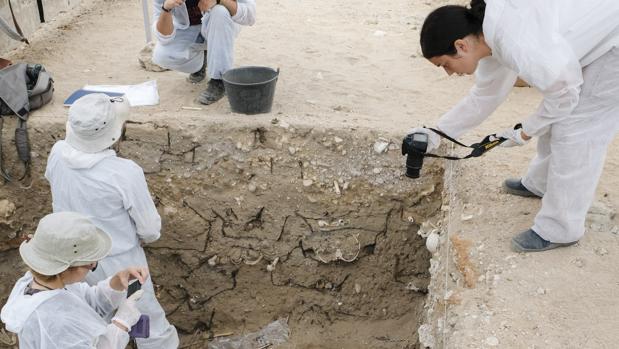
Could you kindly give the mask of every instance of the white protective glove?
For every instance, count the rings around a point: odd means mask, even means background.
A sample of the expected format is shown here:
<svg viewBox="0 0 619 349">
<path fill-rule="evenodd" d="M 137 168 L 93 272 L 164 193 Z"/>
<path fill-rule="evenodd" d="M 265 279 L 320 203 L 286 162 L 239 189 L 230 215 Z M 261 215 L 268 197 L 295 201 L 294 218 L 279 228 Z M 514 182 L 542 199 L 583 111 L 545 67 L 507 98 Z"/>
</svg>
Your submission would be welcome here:
<svg viewBox="0 0 619 349">
<path fill-rule="evenodd" d="M 515 127 L 505 130 L 497 134 L 497 138 L 498 137 L 506 138 L 507 140 L 500 144 L 503 147 L 508 147 L 521 146 L 526 144 L 530 139 L 526 140 L 522 137 L 522 128 L 520 124 L 517 124 Z"/>
<path fill-rule="evenodd" d="M 138 290 L 133 294 L 121 303 L 115 315 L 112 319 L 112 321 L 115 321 L 130 330 L 132 326 L 136 324 L 139 320 L 141 313 L 138 309 L 136 303 L 142 296 L 144 291 L 142 290 Z"/>
<path fill-rule="evenodd" d="M 416 127 L 411 129 L 410 129 L 407 134 L 408 135 L 414 133 L 424 133 L 428 135 L 428 143 L 427 147 L 426 152 L 431 152 L 434 150 L 438 149 L 439 146 L 441 141 L 441 137 L 438 134 L 431 130 L 423 127 Z"/>
</svg>

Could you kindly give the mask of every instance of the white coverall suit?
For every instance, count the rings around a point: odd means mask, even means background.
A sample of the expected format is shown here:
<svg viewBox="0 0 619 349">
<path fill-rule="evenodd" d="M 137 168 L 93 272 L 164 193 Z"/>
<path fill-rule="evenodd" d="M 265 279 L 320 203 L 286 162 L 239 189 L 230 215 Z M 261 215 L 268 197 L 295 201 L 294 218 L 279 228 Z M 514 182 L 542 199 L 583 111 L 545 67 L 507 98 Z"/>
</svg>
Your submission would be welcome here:
<svg viewBox="0 0 619 349">
<path fill-rule="evenodd" d="M 187 8 L 184 3 L 172 10 L 174 31 L 169 35 L 163 35 L 157 29 L 157 22 L 162 11 L 163 0 L 154 0 L 154 21 L 153 30 L 157 39 L 156 45 L 153 54 L 153 62 L 165 68 L 191 74 L 200 70 L 204 62 L 204 50 L 207 50 L 207 68 L 208 76 L 212 79 L 221 79 L 223 73 L 233 67 L 234 59 L 234 41 L 240 30 L 240 25 L 254 25 L 256 14 L 255 0 L 237 0 L 237 12 L 233 17 L 223 5 L 216 5 L 209 11 L 203 14 L 201 25 L 190 25 Z"/>
<path fill-rule="evenodd" d="M 593 200 L 607 150 L 619 127 L 619 0 L 486 0 L 487 5 L 483 25 L 483 32 L 486 42 L 492 50 L 492 55 L 480 61 L 476 73 L 476 84 L 465 98 L 439 120 L 438 127 L 451 137 L 458 137 L 485 120 L 506 98 L 518 76 L 540 91 L 544 98 L 538 109 L 522 123 L 524 134 L 538 137 L 537 153 L 521 183 L 532 192 L 543 196 L 541 209 L 536 216 L 532 229 L 545 240 L 558 243 L 576 242 L 583 236 L 586 213 Z"/>
<path fill-rule="evenodd" d="M 146 256 L 139 242 L 150 243 L 160 238 L 161 220 L 152 200 L 142 169 L 131 160 L 117 157 L 115 152 L 109 149 L 94 154 L 81 152 L 62 140 L 53 146 L 49 156 L 45 175 L 51 186 L 54 212 L 72 211 L 84 214 L 99 228 L 109 234 L 112 240 L 112 248 L 110 254 L 98 263 L 97 269 L 87 275 L 86 280 L 89 284 L 94 284 L 130 266 L 147 266 Z M 142 349 L 176 349 L 179 344 L 177 330 L 167 321 L 164 311 L 156 299 L 151 278 L 142 287 L 144 294 L 137 304 L 140 312 L 150 316 L 150 338 L 137 340 L 138 347 Z"/>
<path fill-rule="evenodd" d="M 71 284 L 62 289 L 38 292 L 32 295 L 23 294 L 25 290 L 32 282 L 32 275 L 29 271 L 17 281 L 5 305 L 2 309 L 1 317 L 8 330 L 18 335 L 20 349 L 64 349 L 68 348 L 77 349 L 124 349 L 129 341 L 129 334 L 103 318 L 111 317 L 120 304 L 126 298 L 126 291 L 117 291 L 111 288 L 108 279 L 103 280 L 95 286 L 90 286 L 83 282 Z"/>
</svg>

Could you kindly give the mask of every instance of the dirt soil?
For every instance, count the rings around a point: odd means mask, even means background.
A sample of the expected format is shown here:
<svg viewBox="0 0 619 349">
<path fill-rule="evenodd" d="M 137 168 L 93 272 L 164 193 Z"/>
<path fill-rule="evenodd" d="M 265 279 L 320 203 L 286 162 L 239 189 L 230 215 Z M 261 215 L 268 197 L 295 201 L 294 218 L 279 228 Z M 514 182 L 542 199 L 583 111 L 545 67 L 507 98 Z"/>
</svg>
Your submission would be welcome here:
<svg viewBox="0 0 619 349">
<path fill-rule="evenodd" d="M 30 137 L 51 138 L 55 133 L 46 129 L 45 124 L 62 125 L 67 115 L 61 100 L 83 84 L 126 84 L 158 79 L 161 105 L 136 109 L 132 121 L 168 125 L 180 131 L 213 125 L 211 144 L 227 137 L 229 128 L 271 127 L 272 119 L 300 128 L 338 129 L 338 137 L 349 139 L 363 129 L 361 148 L 371 146 L 373 139 L 365 136 L 367 129 L 391 139 L 398 139 L 412 126 L 431 125 L 466 93 L 472 82 L 472 77 L 449 77 L 420 57 L 418 45 L 419 26 L 428 12 L 447 1 L 430 0 L 422 2 L 395 0 L 379 6 L 373 1 L 342 1 L 339 5 L 279 0 L 258 3 L 258 24 L 242 31 L 237 43 L 237 65 L 264 65 L 281 68 L 272 114 L 250 117 L 232 114 L 225 100 L 198 111 L 183 110 L 183 106 L 201 107 L 192 101 L 205 84 L 189 85 L 184 75 L 173 72 L 154 73 L 141 70 L 136 58 L 144 43 L 140 1 L 92 0 L 44 27 L 32 40 L 33 46 L 12 52 L 7 58 L 42 63 L 55 75 L 57 91 L 53 104 L 34 114 L 32 123 L 39 131 Z M 619 304 L 614 296 L 619 288 L 619 280 L 613 266 L 619 261 L 615 209 L 619 204 L 619 143 L 611 144 L 594 211 L 589 218 L 587 235 L 575 246 L 539 254 L 515 254 L 508 249 L 511 236 L 530 227 L 539 206 L 539 200 L 511 197 L 500 190 L 502 179 L 522 174 L 535 151 L 535 141 L 524 147 L 494 150 L 480 159 L 446 164 L 442 217 L 438 223 L 441 245 L 433 257 L 423 326 L 419 332 L 423 345 L 440 348 L 616 348 Z M 522 120 L 539 104 L 540 95 L 532 88 L 515 89 L 507 102 L 483 125 L 462 139 L 469 144 Z M 364 334 L 370 327 L 383 332 L 385 337 L 413 340 L 408 312 L 396 309 L 386 299 L 369 305 L 372 310 L 387 306 L 387 314 L 397 314 L 375 327 L 370 322 L 349 327 L 336 321 L 329 331 L 347 335 Z M 243 323 L 244 299 L 264 300 L 264 295 L 257 291 L 224 304 L 239 313 L 227 323 L 245 325 L 250 332 L 272 320 L 275 313 L 263 314 L 264 323 Z M 271 306 L 296 311 L 297 333 L 308 322 L 325 324 L 319 310 L 302 320 L 302 297 Z M 320 341 L 323 332 L 315 326 L 298 344 L 311 348 L 342 348 L 337 339 Z M 319 278 L 292 280 L 293 287 L 315 299 L 333 299 L 333 292 L 309 290 L 304 286 L 315 285 Z M 2 280 L 13 280 L 13 270 L 18 264 L 14 249 L 0 255 Z M 329 275 L 332 288 L 346 275 L 311 259 L 321 275 Z M 303 268 L 301 247 L 289 256 L 289 268 Z M 265 288 L 288 280 L 285 264 L 275 279 L 261 281 Z M 221 267 L 221 284 L 234 286 L 231 269 Z M 27 210 L 42 212 L 49 207 L 49 201 L 36 199 Z M 223 225 L 231 216 L 214 217 L 206 208 L 205 221 Z M 170 263 L 202 263 L 179 256 L 170 256 Z M 376 274 L 371 255 L 358 261 Z M 35 227 L 36 219 L 19 221 L 25 232 Z M 245 210 L 233 227 L 259 211 Z M 207 288 L 200 301 L 221 290 Z M 166 164 L 149 162 L 157 172 Z M 289 252 L 289 245 L 267 246 Z M 273 226 L 281 227 L 281 218 L 272 217 Z M 35 148 L 41 163 L 46 152 Z M 293 216 L 298 224 L 307 224 L 298 215 Z M 250 267 L 242 266 L 239 281 Z M 3 283 L 2 295 L 13 281 Z M 155 189 L 174 192 L 173 186 Z M 176 202 L 186 212 L 191 206 Z M 377 347 L 374 342 L 356 347 Z M 382 341 L 396 348 L 399 342 Z M 357 147 L 346 150 L 353 155 Z M 317 213 L 308 210 L 303 216 Z"/>
<path fill-rule="evenodd" d="M 427 164 L 425 177 L 417 181 L 405 180 L 398 145 L 379 153 L 373 149 L 378 136 L 366 131 L 340 136 L 314 128 L 295 128 L 285 123 L 255 128 L 232 128 L 221 125 L 197 126 L 183 132 L 168 125 L 130 122 L 119 148 L 120 155 L 136 160 L 146 171 L 151 191 L 164 222 L 162 238 L 146 248 L 157 294 L 170 320 L 180 331 L 184 348 L 203 348 L 208 338 L 227 333 L 242 335 L 255 332 L 275 320 L 285 318 L 291 334 L 283 347 L 302 348 L 324 343 L 341 348 L 356 348 L 360 343 L 373 348 L 418 348 L 417 329 L 423 319 L 423 309 L 430 280 L 430 256 L 418 231 L 421 221 L 440 214 L 443 172 L 436 162 Z M 51 137 L 34 137 L 33 153 L 41 154 L 33 166 L 32 181 L 26 189 L 14 183 L 3 186 L 4 202 L 15 207 L 7 212 L 0 231 L 3 235 L 4 278 L 11 281 L 24 272 L 15 249 L 22 236 L 32 231 L 37 220 L 51 209 L 49 187 L 43 176 L 46 154 L 56 139 L 63 138 L 63 124 L 38 122 L 30 128 L 33 135 L 48 133 Z M 6 282 L 0 290 L 3 298 L 8 295 L 12 284 Z M 398 323 L 398 331 L 386 331 Z"/>
</svg>

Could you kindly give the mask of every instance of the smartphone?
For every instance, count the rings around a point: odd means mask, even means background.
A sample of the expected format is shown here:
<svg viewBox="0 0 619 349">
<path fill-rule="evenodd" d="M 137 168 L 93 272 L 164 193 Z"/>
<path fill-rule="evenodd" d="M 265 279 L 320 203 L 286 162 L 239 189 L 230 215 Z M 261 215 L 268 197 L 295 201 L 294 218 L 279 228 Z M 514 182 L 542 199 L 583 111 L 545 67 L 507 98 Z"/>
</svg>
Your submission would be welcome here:
<svg viewBox="0 0 619 349">
<path fill-rule="evenodd" d="M 149 338 L 150 332 L 150 319 L 148 315 L 141 315 L 138 321 L 131 329 L 129 333 L 130 338 Z M 141 289 L 141 283 L 136 279 L 129 283 L 127 291 L 127 298 L 136 292 Z"/>
<path fill-rule="evenodd" d="M 127 291 L 127 297 L 129 297 L 136 292 L 141 289 L 141 283 L 139 282 L 140 281 L 136 279 L 129 283 Z"/>
</svg>

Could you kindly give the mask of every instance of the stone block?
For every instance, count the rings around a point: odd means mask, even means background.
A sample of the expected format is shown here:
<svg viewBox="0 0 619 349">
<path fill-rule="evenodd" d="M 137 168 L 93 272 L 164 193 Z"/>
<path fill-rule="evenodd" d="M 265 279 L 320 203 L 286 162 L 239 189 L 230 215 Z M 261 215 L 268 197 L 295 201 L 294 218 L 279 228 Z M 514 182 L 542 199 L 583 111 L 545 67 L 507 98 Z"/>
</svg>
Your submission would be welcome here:
<svg viewBox="0 0 619 349">
<path fill-rule="evenodd" d="M 125 136 L 127 140 L 148 143 L 156 144 L 162 146 L 168 146 L 168 129 L 165 127 L 157 127 L 156 125 L 149 123 L 137 124 L 139 123 L 127 123 L 126 126 Z"/>
</svg>

